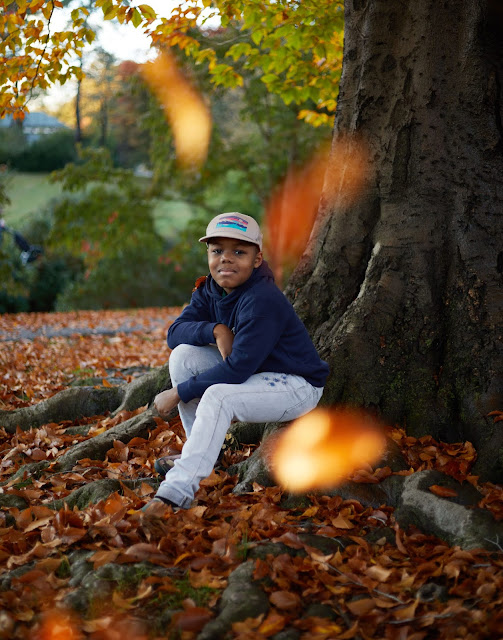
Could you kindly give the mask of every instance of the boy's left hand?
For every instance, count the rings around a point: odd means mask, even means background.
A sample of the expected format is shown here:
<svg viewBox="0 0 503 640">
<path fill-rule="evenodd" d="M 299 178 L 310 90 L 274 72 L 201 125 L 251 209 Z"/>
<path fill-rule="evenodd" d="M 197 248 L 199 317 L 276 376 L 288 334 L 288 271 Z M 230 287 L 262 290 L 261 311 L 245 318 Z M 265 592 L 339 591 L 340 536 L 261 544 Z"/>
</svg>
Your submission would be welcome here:
<svg viewBox="0 0 503 640">
<path fill-rule="evenodd" d="M 162 392 L 157 395 L 154 400 L 154 405 L 158 412 L 161 418 L 167 417 L 167 416 L 172 409 L 176 407 L 180 400 L 176 386 L 175 388 L 169 389 Z"/>
</svg>

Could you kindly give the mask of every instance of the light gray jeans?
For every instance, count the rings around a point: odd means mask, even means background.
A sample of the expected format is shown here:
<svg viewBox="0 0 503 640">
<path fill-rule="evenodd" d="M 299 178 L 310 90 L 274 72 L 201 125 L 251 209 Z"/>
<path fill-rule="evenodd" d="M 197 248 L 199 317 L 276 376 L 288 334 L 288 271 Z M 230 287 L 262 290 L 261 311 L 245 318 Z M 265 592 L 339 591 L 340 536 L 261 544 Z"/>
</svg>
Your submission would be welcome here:
<svg viewBox="0 0 503 640">
<path fill-rule="evenodd" d="M 156 494 L 184 508 L 189 508 L 198 489 L 200 481 L 210 475 L 220 452 L 227 431 L 232 421 L 255 422 L 289 421 L 307 413 L 316 407 L 324 390 L 311 385 L 301 376 L 270 372 L 254 374 L 242 384 L 216 384 L 209 387 L 200 399 L 194 399 L 187 403 L 180 402 L 178 406 L 181 419 L 187 438 L 180 458 L 166 475 Z M 222 358 L 216 346 L 195 346 L 183 344 L 175 348 L 169 356 L 169 369 L 173 387 L 221 362 Z"/>
</svg>

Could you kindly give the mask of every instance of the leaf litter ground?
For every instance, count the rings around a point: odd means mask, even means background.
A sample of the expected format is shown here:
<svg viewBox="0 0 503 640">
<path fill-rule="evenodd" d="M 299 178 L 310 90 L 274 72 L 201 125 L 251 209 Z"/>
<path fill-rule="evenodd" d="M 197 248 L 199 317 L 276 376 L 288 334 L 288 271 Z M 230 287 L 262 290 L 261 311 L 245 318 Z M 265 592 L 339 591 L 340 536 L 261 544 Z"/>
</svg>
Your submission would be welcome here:
<svg viewBox="0 0 503 640">
<path fill-rule="evenodd" d="M 5 507 L 0 515 L 0 579 L 10 577 L 0 595 L 0 638 L 69 639 L 90 638 L 94 640 L 174 638 L 191 639 L 216 615 L 219 599 L 233 569 L 252 557 L 254 578 L 269 597 L 268 613 L 233 624 L 228 637 L 240 640 L 271 638 L 289 629 L 303 639 L 385 638 L 391 640 L 421 640 L 425 638 L 503 638 L 503 557 L 500 551 L 462 550 L 413 529 L 404 532 L 395 522 L 392 507 L 366 508 L 356 501 L 316 494 L 288 509 L 281 488 L 256 485 L 247 495 L 232 494 L 237 479 L 224 470 L 252 453 L 253 446 L 225 454 L 224 465 L 203 482 L 194 507 L 159 519 L 147 519 L 139 509 L 155 492 L 149 483 L 140 481 L 154 476 L 153 465 L 156 457 L 181 450 L 184 434 L 178 419 L 166 423 L 160 419 L 148 439 L 135 438 L 126 445 L 116 441 L 104 460 L 81 459 L 69 473 L 51 473 L 51 466 L 38 479 L 8 480 L 26 462 L 56 461 L 69 447 L 128 419 L 134 412 L 123 412 L 113 418 L 109 415 L 51 424 L 13 435 L 0 431 L 2 493 L 26 499 L 29 508 Z M 125 382 L 168 359 L 165 330 L 178 311 L 170 308 L 128 311 L 5 315 L 0 317 L 2 337 L 13 335 L 29 322 L 34 338 L 3 341 L 0 357 L 0 409 L 13 409 L 34 404 L 85 378 L 107 385 Z M 388 430 L 407 460 L 411 470 L 437 469 L 477 486 L 484 496 L 479 506 L 489 509 L 497 520 L 503 519 L 502 487 L 481 483 L 469 473 L 476 455 L 470 443 L 446 444 L 427 437 L 415 439 L 397 427 Z M 107 597 L 92 600 L 85 613 L 78 614 L 63 605 L 75 589 L 67 560 L 75 551 L 86 551 L 95 571 L 112 563 L 128 567 L 143 561 L 166 572 L 140 572 L 134 580 L 113 582 Z M 134 492 L 124 485 L 105 500 L 84 509 L 51 509 L 47 505 L 98 479 L 141 479 Z M 51 336 L 43 335 L 48 323 L 52 327 L 108 327 L 117 333 Z M 352 480 L 376 483 L 391 474 L 390 468 L 356 471 Z M 305 533 L 340 542 L 340 548 L 324 554 Z M 284 545 L 285 552 L 274 555 L 260 554 L 271 543 Z M 88 435 L 69 433 L 67 428 L 90 423 Z M 134 315 L 135 331 L 121 332 Z M 319 607 L 330 607 L 329 618 Z M 440 496 L 444 487 L 431 487 Z"/>
</svg>

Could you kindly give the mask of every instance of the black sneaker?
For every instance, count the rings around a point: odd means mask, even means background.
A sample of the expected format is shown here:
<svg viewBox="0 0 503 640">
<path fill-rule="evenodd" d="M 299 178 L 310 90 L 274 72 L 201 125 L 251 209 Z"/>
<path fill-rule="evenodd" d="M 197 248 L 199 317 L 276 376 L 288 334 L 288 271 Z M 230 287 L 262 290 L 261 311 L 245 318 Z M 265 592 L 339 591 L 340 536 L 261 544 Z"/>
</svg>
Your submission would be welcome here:
<svg viewBox="0 0 503 640">
<path fill-rule="evenodd" d="M 169 471 L 174 467 L 175 461 L 181 457 L 181 454 L 176 454 L 172 455 L 166 456 L 160 458 L 155 461 L 154 466 L 155 471 L 164 478 L 168 471 Z"/>
<path fill-rule="evenodd" d="M 155 496 L 154 498 L 144 505 L 141 509 L 141 512 L 148 513 L 151 507 L 158 506 L 162 504 L 167 506 L 171 506 L 174 512 L 179 511 L 180 507 L 168 499 L 159 496 Z"/>
</svg>

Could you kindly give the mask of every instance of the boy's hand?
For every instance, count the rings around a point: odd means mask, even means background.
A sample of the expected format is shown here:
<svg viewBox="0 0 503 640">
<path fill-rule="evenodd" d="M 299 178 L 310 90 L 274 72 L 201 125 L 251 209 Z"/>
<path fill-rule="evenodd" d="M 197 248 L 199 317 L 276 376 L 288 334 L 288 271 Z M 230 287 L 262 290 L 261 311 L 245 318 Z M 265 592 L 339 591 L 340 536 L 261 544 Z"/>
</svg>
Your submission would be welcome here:
<svg viewBox="0 0 503 640">
<path fill-rule="evenodd" d="M 158 412 L 161 418 L 166 417 L 173 408 L 180 402 L 180 398 L 177 391 L 176 387 L 164 391 L 155 396 L 154 405 Z"/>
<path fill-rule="evenodd" d="M 218 324 L 213 328 L 213 333 L 216 343 L 218 349 L 224 360 L 230 355 L 232 351 L 232 347 L 234 339 L 234 335 L 230 329 L 226 325 L 222 324 Z"/>
</svg>

